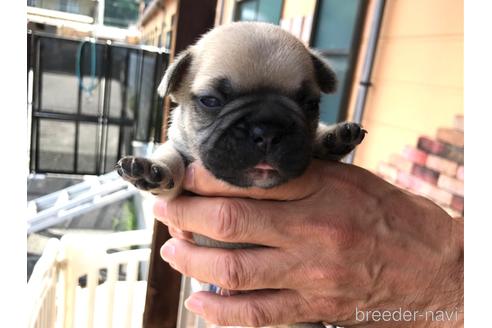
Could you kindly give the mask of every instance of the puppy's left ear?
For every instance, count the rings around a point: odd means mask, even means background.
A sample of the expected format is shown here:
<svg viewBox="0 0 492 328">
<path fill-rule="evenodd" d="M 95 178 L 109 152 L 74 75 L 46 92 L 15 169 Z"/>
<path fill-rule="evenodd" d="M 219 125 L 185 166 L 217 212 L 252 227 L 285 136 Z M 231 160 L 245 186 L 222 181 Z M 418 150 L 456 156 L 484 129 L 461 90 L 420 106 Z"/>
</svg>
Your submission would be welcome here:
<svg viewBox="0 0 492 328">
<path fill-rule="evenodd" d="M 192 61 L 192 52 L 188 49 L 180 53 L 175 59 L 172 64 L 168 67 L 162 80 L 158 88 L 158 92 L 161 97 L 168 96 L 177 91 L 187 72 Z"/>
<path fill-rule="evenodd" d="M 336 91 L 337 85 L 337 80 L 336 75 L 332 69 L 327 61 L 323 58 L 321 54 L 311 49 L 310 48 L 310 53 L 312 62 L 314 67 L 315 76 L 317 80 L 319 86 L 321 90 L 325 93 L 332 93 Z"/>
</svg>

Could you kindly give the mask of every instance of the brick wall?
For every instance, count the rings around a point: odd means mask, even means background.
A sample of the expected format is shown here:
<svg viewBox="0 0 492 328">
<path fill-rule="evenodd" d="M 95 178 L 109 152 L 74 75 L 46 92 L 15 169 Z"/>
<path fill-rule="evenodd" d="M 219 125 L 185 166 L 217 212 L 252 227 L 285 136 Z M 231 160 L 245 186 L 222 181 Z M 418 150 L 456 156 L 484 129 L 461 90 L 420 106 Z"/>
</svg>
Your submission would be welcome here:
<svg viewBox="0 0 492 328">
<path fill-rule="evenodd" d="M 392 183 L 414 193 L 422 195 L 434 201 L 444 209 L 452 216 L 457 217 L 464 215 L 464 137 L 463 116 L 457 115 L 451 128 L 447 127 L 439 128 L 433 137 L 421 135 L 414 146 L 405 146 L 399 154 L 392 154 L 387 161 L 379 163 L 377 170 L 377 174 Z"/>
</svg>

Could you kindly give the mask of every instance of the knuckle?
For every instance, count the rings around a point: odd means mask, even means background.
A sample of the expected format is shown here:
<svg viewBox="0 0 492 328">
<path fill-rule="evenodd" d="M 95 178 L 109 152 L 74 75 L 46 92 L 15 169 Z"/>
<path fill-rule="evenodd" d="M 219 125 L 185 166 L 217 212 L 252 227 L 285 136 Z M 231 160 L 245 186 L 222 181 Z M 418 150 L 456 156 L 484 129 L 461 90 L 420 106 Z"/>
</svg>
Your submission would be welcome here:
<svg viewBox="0 0 492 328">
<path fill-rule="evenodd" d="M 244 311 L 244 316 L 243 320 L 246 326 L 257 327 L 270 326 L 273 322 L 272 317 L 264 306 L 255 302 L 251 302 L 246 304 Z"/>
<path fill-rule="evenodd" d="M 244 209 L 239 200 L 224 199 L 220 201 L 217 207 L 217 217 L 215 229 L 215 232 L 218 238 L 225 240 L 234 240 L 241 236 L 241 223 L 244 216 Z"/>
<path fill-rule="evenodd" d="M 216 275 L 218 284 L 222 287 L 231 290 L 235 290 L 239 289 L 245 285 L 245 270 L 243 265 L 239 258 L 233 254 L 227 254 L 218 258 L 218 263 L 216 266 Z"/>
</svg>

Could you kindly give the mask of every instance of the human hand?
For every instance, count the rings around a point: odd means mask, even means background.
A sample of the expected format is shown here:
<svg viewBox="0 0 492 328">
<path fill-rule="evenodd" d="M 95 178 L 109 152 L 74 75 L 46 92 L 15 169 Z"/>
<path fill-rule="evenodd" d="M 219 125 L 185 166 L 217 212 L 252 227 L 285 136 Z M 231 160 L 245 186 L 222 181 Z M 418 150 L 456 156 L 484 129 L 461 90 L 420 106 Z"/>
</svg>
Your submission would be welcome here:
<svg viewBox="0 0 492 328">
<path fill-rule="evenodd" d="M 157 201 L 154 210 L 158 219 L 167 224 L 175 237 L 166 242 L 161 250 L 162 257 L 181 273 L 224 288 L 249 292 L 228 297 L 206 292 L 194 293 L 185 303 L 188 309 L 219 325 L 261 326 L 299 322 L 327 322 L 340 325 L 368 324 L 367 320 L 360 320 L 360 312 L 404 309 L 421 313 L 428 311 L 463 311 L 463 222 L 452 218 L 428 199 L 410 194 L 388 183 L 367 171 L 352 165 L 314 161 L 304 175 L 276 188 L 268 189 L 231 187 L 215 179 L 202 167 L 195 163 L 189 166 L 184 188 L 202 196 L 182 196 L 166 203 L 162 200 Z M 220 249 L 200 247 L 191 242 L 189 231 L 227 242 L 249 243 L 267 246 L 249 249 Z M 398 321 L 397 326 L 427 326 L 431 323 L 415 316 L 410 322 Z M 446 326 L 463 324 L 461 312 L 458 319 L 442 322 Z M 395 322 L 380 321 L 377 326 L 394 326 Z"/>
</svg>

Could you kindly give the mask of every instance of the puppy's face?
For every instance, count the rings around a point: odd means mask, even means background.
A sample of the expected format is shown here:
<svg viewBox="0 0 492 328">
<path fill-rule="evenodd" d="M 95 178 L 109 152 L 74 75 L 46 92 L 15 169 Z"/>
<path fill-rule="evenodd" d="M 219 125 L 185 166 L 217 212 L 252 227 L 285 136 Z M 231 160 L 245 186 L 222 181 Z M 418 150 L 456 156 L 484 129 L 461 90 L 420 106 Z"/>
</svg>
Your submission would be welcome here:
<svg viewBox="0 0 492 328">
<path fill-rule="evenodd" d="M 288 33 L 273 25 L 261 23 L 235 23 L 215 29 L 208 33 L 196 44 L 179 56 L 167 71 L 160 88 L 161 94 L 169 94 L 180 105 L 173 116 L 174 121 L 171 132 L 179 136 L 169 136 L 185 146 L 192 157 L 197 158 L 218 178 L 241 187 L 255 186 L 267 188 L 275 186 L 302 174 L 310 162 L 312 155 L 312 146 L 319 118 L 319 105 L 320 92 L 332 92 L 335 87 L 335 75 L 323 60 Z"/>
</svg>

